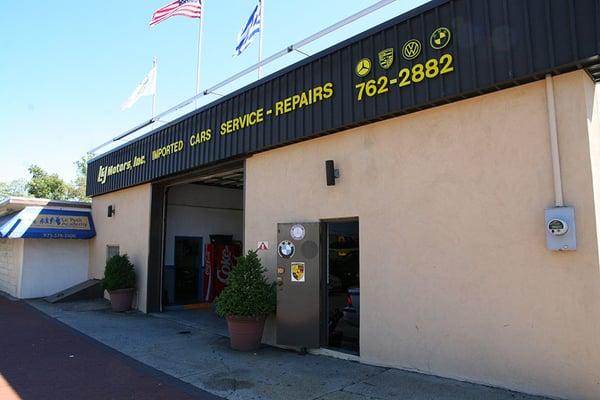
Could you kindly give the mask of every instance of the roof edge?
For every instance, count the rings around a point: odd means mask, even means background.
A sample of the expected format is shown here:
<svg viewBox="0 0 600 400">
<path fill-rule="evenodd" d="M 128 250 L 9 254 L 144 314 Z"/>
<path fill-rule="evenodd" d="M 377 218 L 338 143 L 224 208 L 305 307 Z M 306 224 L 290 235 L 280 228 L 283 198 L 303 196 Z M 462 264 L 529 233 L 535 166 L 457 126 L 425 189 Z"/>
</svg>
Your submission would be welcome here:
<svg viewBox="0 0 600 400">
<path fill-rule="evenodd" d="M 26 207 L 29 206 L 47 206 L 60 207 L 83 208 L 91 208 L 91 203 L 87 202 L 66 200 L 56 200 L 27 197 L 10 196 L 0 202 L 0 209 L 13 205 Z"/>
</svg>

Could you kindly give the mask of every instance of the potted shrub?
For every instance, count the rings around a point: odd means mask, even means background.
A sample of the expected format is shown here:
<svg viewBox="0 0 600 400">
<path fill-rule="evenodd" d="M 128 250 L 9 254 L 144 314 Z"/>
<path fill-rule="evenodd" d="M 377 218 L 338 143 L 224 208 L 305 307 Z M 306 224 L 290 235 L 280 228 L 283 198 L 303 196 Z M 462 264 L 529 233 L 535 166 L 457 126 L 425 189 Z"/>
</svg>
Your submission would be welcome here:
<svg viewBox="0 0 600 400">
<path fill-rule="evenodd" d="M 135 290 L 135 283 L 136 277 L 133 264 L 131 263 L 127 254 L 122 255 L 116 255 L 110 258 L 106 264 L 103 282 L 104 289 L 108 291 L 110 296 L 112 311 L 122 312 L 131 309 L 133 297 Z"/>
<path fill-rule="evenodd" d="M 241 351 L 252 351 L 260 347 L 266 316 L 273 313 L 276 307 L 276 292 L 274 283 L 268 283 L 264 275 L 265 271 L 255 251 L 249 251 L 247 255 L 238 257 L 236 265 L 230 273 L 228 285 L 216 299 L 216 314 L 227 319 L 230 338 L 230 344 L 233 349 Z"/>
</svg>

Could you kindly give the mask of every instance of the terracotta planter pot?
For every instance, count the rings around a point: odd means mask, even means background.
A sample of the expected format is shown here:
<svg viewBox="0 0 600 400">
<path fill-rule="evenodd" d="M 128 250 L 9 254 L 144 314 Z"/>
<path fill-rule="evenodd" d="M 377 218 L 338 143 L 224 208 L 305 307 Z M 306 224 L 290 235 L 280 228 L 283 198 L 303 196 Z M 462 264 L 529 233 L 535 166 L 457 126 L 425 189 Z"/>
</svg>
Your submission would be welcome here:
<svg viewBox="0 0 600 400">
<path fill-rule="evenodd" d="M 112 310 L 118 312 L 122 312 L 130 310 L 132 305 L 133 298 L 135 291 L 134 287 L 129 289 L 122 289 L 114 290 L 109 292 L 110 296 Z"/>
<path fill-rule="evenodd" d="M 230 345 L 232 349 L 240 351 L 251 351 L 259 349 L 263 333 L 265 321 L 265 316 L 252 317 L 232 316 L 226 316 L 230 338 Z"/>
</svg>

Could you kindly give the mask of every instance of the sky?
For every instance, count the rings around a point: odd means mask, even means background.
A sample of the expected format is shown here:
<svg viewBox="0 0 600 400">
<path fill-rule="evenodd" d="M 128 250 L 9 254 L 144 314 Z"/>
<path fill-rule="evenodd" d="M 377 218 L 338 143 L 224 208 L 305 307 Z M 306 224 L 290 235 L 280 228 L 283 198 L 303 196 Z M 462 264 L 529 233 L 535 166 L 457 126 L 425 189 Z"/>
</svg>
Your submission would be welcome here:
<svg viewBox="0 0 600 400">
<path fill-rule="evenodd" d="M 153 56 L 158 58 L 156 110 L 161 112 L 195 95 L 199 20 L 178 16 L 169 19 L 152 28 L 148 26 L 153 11 L 167 4 L 170 0 L 108 0 L 82 3 L 74 0 L 48 0 L 31 3 L 6 2 L 0 15 L 0 155 L 2 162 L 0 169 L 0 182 L 29 177 L 27 167 L 33 163 L 70 181 L 76 176 L 74 163 L 88 151 L 149 119 L 151 113 L 152 97 L 142 97 L 131 109 L 121 110 L 122 104 L 152 67 Z M 256 5 L 258 0 L 204 0 L 204 33 L 201 72 L 201 88 L 205 89 L 258 62 L 258 39 L 239 57 L 233 58 L 237 35 Z M 263 54 L 265 58 L 377 2 L 373 0 L 265 0 Z M 301 49 L 304 53 L 313 54 L 427 2 L 423 0 L 397 0 L 391 4 Z M 264 68 L 263 77 L 306 57 L 300 53 L 294 52 Z M 253 73 L 219 91 L 223 95 L 257 80 L 257 74 Z M 166 122 L 193 110 L 193 105 L 164 118 Z M 197 103 L 198 107 L 217 99 L 217 95 L 209 95 Z"/>
</svg>

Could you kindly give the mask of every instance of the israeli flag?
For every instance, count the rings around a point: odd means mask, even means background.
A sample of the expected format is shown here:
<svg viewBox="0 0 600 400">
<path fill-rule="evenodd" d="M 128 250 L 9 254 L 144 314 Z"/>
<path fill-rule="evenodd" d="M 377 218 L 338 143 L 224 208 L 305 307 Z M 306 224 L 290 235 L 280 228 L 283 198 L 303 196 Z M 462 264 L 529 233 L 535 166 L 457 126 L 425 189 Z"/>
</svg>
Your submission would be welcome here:
<svg viewBox="0 0 600 400">
<path fill-rule="evenodd" d="M 261 12 L 260 1 L 254 10 L 246 24 L 242 29 L 238 35 L 237 45 L 235 51 L 235 56 L 239 56 L 252 42 L 254 38 L 261 30 L 261 18 L 262 20 Z"/>
</svg>

